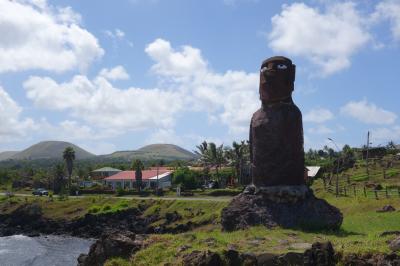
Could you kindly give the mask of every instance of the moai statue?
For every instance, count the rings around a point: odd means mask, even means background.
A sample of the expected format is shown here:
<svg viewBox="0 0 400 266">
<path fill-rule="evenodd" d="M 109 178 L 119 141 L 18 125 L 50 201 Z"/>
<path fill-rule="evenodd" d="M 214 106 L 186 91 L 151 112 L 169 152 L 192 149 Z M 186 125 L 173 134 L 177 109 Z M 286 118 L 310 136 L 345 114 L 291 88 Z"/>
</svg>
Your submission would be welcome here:
<svg viewBox="0 0 400 266">
<path fill-rule="evenodd" d="M 278 56 L 265 60 L 262 64 L 260 74 L 260 84 L 259 89 L 262 106 L 259 110 L 255 112 L 251 120 L 250 131 L 250 150 L 253 185 L 249 186 L 232 200 L 221 212 L 221 223 L 223 230 L 229 231 L 247 228 L 250 226 L 262 224 L 269 228 L 279 225 L 284 228 L 296 228 L 334 230 L 340 228 L 344 217 L 339 210 L 324 200 L 316 198 L 312 190 L 306 185 L 304 159 L 302 116 L 300 110 L 293 102 L 291 96 L 294 88 L 295 74 L 295 66 L 290 59 Z"/>
<path fill-rule="evenodd" d="M 259 91 L 262 104 L 261 108 L 253 114 L 250 126 L 250 150 L 253 184 L 258 188 L 273 186 L 301 185 L 305 184 L 305 177 L 302 116 L 298 107 L 294 104 L 291 96 L 294 89 L 295 73 L 295 66 L 290 59 L 280 56 L 275 56 L 264 61 L 261 66 Z"/>
</svg>

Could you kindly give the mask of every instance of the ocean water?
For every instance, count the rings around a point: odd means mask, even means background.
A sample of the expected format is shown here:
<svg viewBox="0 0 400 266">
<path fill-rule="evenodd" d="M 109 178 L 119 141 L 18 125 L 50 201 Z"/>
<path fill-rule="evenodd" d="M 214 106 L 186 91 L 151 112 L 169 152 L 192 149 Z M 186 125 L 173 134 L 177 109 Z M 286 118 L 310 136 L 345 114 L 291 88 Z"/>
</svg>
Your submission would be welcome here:
<svg viewBox="0 0 400 266">
<path fill-rule="evenodd" d="M 15 236 L 4 237 L 0 237 L 0 266 L 71 266 L 77 266 L 77 259 L 81 253 L 88 253 L 90 246 L 94 241 L 92 240 L 63 236 L 51 236 L 29 237 L 21 235 L 13 235 Z"/>
</svg>

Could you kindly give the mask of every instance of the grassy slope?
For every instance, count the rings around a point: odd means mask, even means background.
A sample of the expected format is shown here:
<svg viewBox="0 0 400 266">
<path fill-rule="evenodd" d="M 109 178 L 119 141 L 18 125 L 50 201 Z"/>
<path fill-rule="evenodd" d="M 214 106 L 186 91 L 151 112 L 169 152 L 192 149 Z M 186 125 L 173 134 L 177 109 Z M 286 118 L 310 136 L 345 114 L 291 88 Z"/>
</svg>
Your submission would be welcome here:
<svg viewBox="0 0 400 266">
<path fill-rule="evenodd" d="M 130 260 L 118 259 L 111 259 L 107 265 L 157 265 L 167 263 L 179 264 L 179 256 L 194 250 L 204 250 L 208 249 L 219 252 L 226 250 L 232 245 L 238 250 L 243 252 L 266 253 L 281 253 L 289 251 L 296 251 L 303 252 L 305 243 L 329 240 L 333 242 L 335 249 L 344 253 L 354 252 L 358 253 L 375 252 L 389 252 L 387 241 L 394 238 L 394 236 L 379 237 L 382 232 L 400 230 L 400 212 L 386 213 L 379 213 L 375 211 L 385 205 L 390 204 L 396 208 L 400 209 L 400 203 L 398 198 L 376 200 L 372 198 L 356 197 L 342 197 L 338 198 L 326 193 L 321 189 L 322 183 L 316 182 L 314 189 L 319 197 L 324 198 L 334 205 L 340 208 L 344 215 L 344 221 L 340 231 L 336 232 L 308 232 L 278 228 L 273 230 L 268 230 L 262 226 L 253 227 L 247 230 L 226 233 L 221 231 L 220 224 L 210 224 L 187 233 L 181 234 L 152 235 L 148 240 L 148 247 L 140 251 Z M 178 249 L 185 244 L 191 247 L 187 250 L 179 253 Z M 219 217 L 219 212 L 221 205 L 214 209 L 214 214 Z M 203 202 L 207 205 L 213 205 L 213 203 Z M 187 206 L 187 201 L 180 204 Z M 184 207 L 176 205 L 175 207 Z"/>
<path fill-rule="evenodd" d="M 75 152 L 76 159 L 80 159 L 91 158 L 96 155 L 90 153 L 83 149 L 71 143 L 62 141 L 44 141 L 33 145 L 26 149 L 13 155 L 11 158 L 17 160 L 30 159 L 34 160 L 35 159 L 47 159 L 45 158 L 61 159 L 64 151 L 66 147 L 72 147 Z"/>
<path fill-rule="evenodd" d="M 208 249 L 220 252 L 232 245 L 239 251 L 261 253 L 267 252 L 278 253 L 289 251 L 302 251 L 301 243 L 329 240 L 333 242 L 336 250 L 346 253 L 351 252 L 363 253 L 370 252 L 389 252 L 387 241 L 395 238 L 392 236 L 379 237 L 383 231 L 400 231 L 400 212 L 384 213 L 377 213 L 376 210 L 388 204 L 400 210 L 400 202 L 399 197 L 383 198 L 377 200 L 372 197 L 365 198 L 360 192 L 357 197 L 336 197 L 324 191 L 321 180 L 317 180 L 313 186 L 316 195 L 341 209 L 344 215 L 344 222 L 339 232 L 307 232 L 294 230 L 280 229 L 268 230 L 261 226 L 253 227 L 247 230 L 228 233 L 222 232 L 219 224 L 220 212 L 227 202 L 194 201 L 176 201 L 146 200 L 149 206 L 145 213 L 147 215 L 158 213 L 162 216 L 167 212 L 177 211 L 183 218 L 177 222 L 182 223 L 190 221 L 194 223 L 207 222 L 207 224 L 190 232 L 179 234 L 151 235 L 147 240 L 148 246 L 137 253 L 133 258 L 127 260 L 115 258 L 109 261 L 107 265 L 156 265 L 170 262 L 175 265 L 179 263 L 179 256 L 194 250 L 203 250 Z M 44 213 L 48 218 L 71 219 L 79 217 L 96 209 L 96 213 L 121 209 L 137 206 L 141 201 L 102 197 L 84 198 L 50 202 L 45 199 L 26 199 L 30 201 L 34 200 L 43 206 Z M 25 198 L 14 198 L 12 205 L 4 198 L 0 199 L 0 213 L 8 212 L 25 202 Z M 392 175 L 390 179 L 384 179 L 377 174 L 371 176 L 370 181 L 389 185 L 397 184 L 399 178 L 397 174 Z M 360 168 L 352 170 L 351 182 L 356 182 L 366 169 Z M 186 250 L 178 254 L 178 248 L 184 245 L 191 246 Z M 395 166 L 391 171 L 396 172 L 399 166 Z M 378 172 L 382 170 L 377 167 L 374 171 Z M 361 186 L 366 178 L 362 181 L 358 181 Z M 165 221 L 161 220 L 156 225 Z"/>
<path fill-rule="evenodd" d="M 141 148 L 135 151 L 118 151 L 108 155 L 104 155 L 101 157 L 108 158 L 122 158 L 128 160 L 136 159 L 140 159 L 146 161 L 163 159 L 168 161 L 171 160 L 190 160 L 196 157 L 194 154 L 178 146 L 170 144 L 153 144 Z"/>
</svg>

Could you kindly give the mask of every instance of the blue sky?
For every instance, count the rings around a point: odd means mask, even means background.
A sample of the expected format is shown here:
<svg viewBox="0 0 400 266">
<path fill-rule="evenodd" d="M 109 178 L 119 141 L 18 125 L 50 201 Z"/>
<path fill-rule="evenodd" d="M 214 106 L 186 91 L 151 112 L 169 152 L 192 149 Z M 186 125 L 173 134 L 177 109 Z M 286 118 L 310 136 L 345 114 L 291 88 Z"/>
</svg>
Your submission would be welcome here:
<svg viewBox="0 0 400 266">
<path fill-rule="evenodd" d="M 233 140 L 247 139 L 250 117 L 261 106 L 258 97 L 258 73 L 261 62 L 272 55 L 289 56 L 297 66 L 294 100 L 302 111 L 306 149 L 334 145 L 326 139 L 331 137 L 340 147 L 344 144 L 359 146 L 365 144 L 367 131 L 371 131 L 373 145 L 384 145 L 390 140 L 400 143 L 400 95 L 398 81 L 400 77 L 400 0 L 371 1 L 338 1 L 320 0 L 300 2 L 290 1 L 224 0 L 203 1 L 187 0 L 56 1 L 34 0 L 0 1 L 0 151 L 23 149 L 41 140 L 61 140 L 70 141 L 98 154 L 134 149 L 150 143 L 173 143 L 191 150 L 204 140 L 230 145 Z"/>
</svg>

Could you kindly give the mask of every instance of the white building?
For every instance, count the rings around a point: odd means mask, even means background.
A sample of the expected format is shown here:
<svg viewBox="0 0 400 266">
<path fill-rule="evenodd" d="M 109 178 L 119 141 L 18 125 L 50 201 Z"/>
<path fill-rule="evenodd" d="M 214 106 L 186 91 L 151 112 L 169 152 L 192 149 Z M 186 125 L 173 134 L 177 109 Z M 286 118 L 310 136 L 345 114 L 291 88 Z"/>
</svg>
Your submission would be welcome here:
<svg viewBox="0 0 400 266">
<path fill-rule="evenodd" d="M 166 188 L 171 186 L 172 172 L 171 170 L 163 169 L 157 170 L 142 170 L 142 188 L 153 188 L 157 187 L 157 181 L 159 188 Z M 106 185 L 107 185 L 113 189 L 121 188 L 128 189 L 132 189 L 136 188 L 136 182 L 135 171 L 123 171 L 114 175 L 107 177 L 103 179 Z"/>
</svg>

